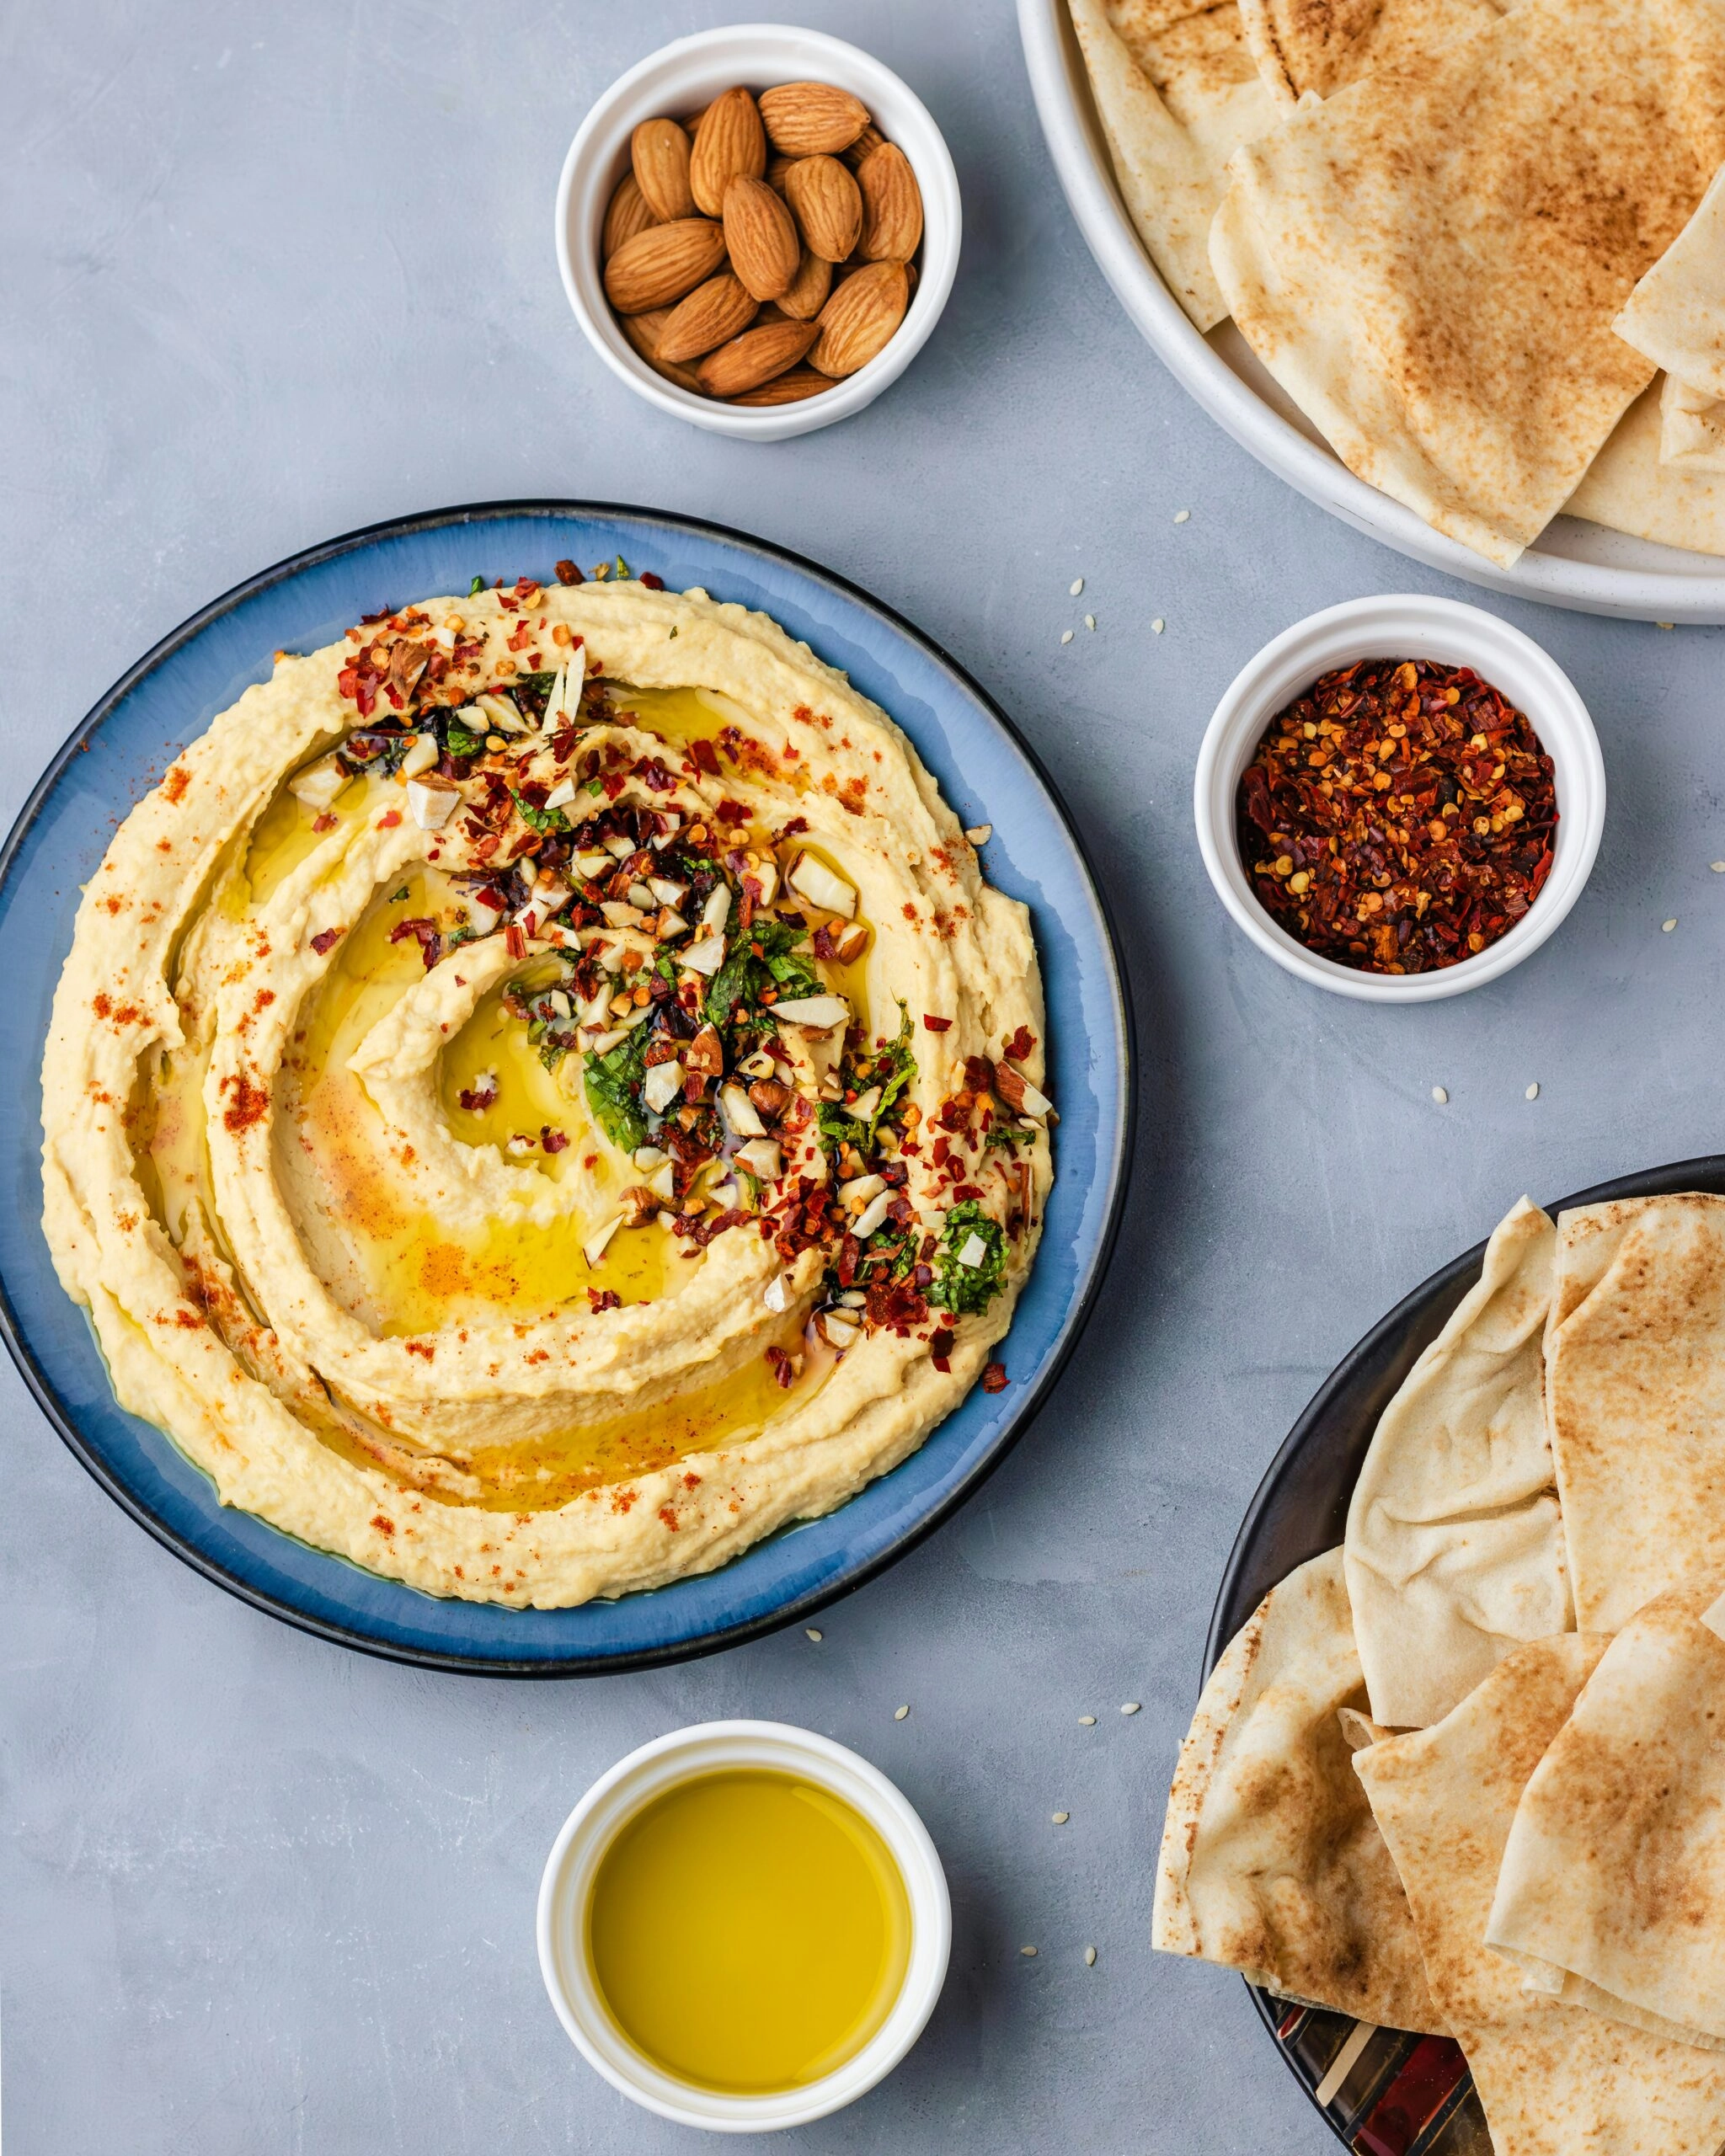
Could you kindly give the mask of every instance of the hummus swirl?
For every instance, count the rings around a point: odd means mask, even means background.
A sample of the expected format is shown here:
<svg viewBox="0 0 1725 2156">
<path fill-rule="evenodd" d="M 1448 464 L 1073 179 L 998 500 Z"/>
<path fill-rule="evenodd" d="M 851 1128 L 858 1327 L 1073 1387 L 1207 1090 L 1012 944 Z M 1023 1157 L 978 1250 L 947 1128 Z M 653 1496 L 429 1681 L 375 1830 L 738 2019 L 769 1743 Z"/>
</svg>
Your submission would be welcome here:
<svg viewBox="0 0 1725 2156">
<path fill-rule="evenodd" d="M 974 848 L 892 720 L 763 615 L 634 582 L 522 582 L 370 620 L 320 652 L 289 656 L 212 723 L 126 820 L 83 897 L 43 1061 L 45 1229 L 64 1287 L 89 1313 L 121 1405 L 166 1431 L 232 1504 L 382 1574 L 438 1594 L 549 1608 L 649 1588 L 720 1565 L 788 1521 L 826 1513 L 911 1453 L 984 1374 L 1030 1267 L 1051 1175 L 1038 965 L 1025 910 L 984 883 Z"/>
</svg>

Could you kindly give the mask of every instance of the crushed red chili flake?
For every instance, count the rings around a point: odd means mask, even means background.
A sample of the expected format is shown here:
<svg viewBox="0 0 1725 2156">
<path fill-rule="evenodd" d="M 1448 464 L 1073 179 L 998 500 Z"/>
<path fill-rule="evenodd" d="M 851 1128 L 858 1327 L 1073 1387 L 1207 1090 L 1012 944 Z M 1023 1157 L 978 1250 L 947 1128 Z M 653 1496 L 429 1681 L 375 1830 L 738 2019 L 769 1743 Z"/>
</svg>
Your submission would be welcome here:
<svg viewBox="0 0 1725 2156">
<path fill-rule="evenodd" d="M 342 927 L 334 927 L 318 933 L 310 939 L 312 948 L 320 956 L 326 955 L 344 932 Z"/>
<path fill-rule="evenodd" d="M 565 586 L 576 586 L 585 582 L 582 573 L 573 561 L 561 558 L 554 563 L 554 573 L 559 584 Z"/>
<path fill-rule="evenodd" d="M 650 590 L 660 591 L 665 588 L 663 579 L 652 571 L 644 571 L 641 574 L 639 579 L 644 587 Z"/>
<path fill-rule="evenodd" d="M 1007 1373 L 1003 1363 L 994 1359 L 985 1365 L 981 1381 L 983 1391 L 988 1394 L 997 1394 L 1006 1389 L 1008 1383 Z"/>
<path fill-rule="evenodd" d="M 1526 717 L 1471 670 L 1413 660 L 1368 659 L 1325 675 L 1271 722 L 1242 777 L 1236 798 L 1236 841 L 1257 896 L 1274 921 L 1314 953 L 1360 971 L 1402 975 L 1442 969 L 1471 958 L 1499 938 L 1530 910 L 1551 872 L 1558 816 L 1553 767 Z"/>
<path fill-rule="evenodd" d="M 949 1030 L 953 1022 L 949 1019 L 924 1013 L 922 1019 L 923 1027 L 931 1033 L 940 1033 Z"/>
</svg>

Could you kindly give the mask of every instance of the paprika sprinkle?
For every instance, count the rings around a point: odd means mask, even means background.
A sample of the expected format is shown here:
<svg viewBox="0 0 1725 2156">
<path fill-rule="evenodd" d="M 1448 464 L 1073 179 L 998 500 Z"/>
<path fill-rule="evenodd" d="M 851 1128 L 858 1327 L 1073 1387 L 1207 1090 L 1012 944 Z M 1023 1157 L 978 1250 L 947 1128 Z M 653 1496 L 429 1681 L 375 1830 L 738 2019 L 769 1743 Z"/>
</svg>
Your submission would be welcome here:
<svg viewBox="0 0 1725 2156">
<path fill-rule="evenodd" d="M 1496 942 L 1530 910 L 1551 872 L 1558 816 L 1552 764 L 1525 717 L 1469 668 L 1373 659 L 1326 674 L 1270 723 L 1241 779 L 1236 800 L 1236 842 L 1257 896 L 1275 921 L 1315 954 L 1359 970 L 1397 975 L 1434 971 L 1468 959 Z"/>
</svg>

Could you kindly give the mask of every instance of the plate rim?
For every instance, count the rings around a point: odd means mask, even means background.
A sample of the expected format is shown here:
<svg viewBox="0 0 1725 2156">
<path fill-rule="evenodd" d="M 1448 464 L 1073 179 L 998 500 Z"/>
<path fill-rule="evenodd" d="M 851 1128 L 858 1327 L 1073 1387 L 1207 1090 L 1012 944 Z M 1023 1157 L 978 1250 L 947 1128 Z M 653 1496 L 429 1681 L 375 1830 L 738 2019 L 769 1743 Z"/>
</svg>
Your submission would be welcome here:
<svg viewBox="0 0 1725 2156">
<path fill-rule="evenodd" d="M 1440 1267 L 1404 1295 L 1358 1340 L 1326 1377 L 1274 1453 L 1248 1504 L 1230 1550 L 1206 1633 L 1203 1678 L 1207 1680 L 1244 1618 L 1237 1607 L 1243 1580 L 1262 1528 L 1286 1481 L 1310 1444 L 1322 1438 L 1324 1425 L 1340 1396 L 1388 1349 L 1402 1343 L 1410 1330 L 1431 1315 L 1446 1298 L 1452 1310 L 1481 1272 L 1488 1236 Z M 1696 1156 L 1626 1174 L 1588 1187 L 1542 1208 L 1554 1221 L 1561 1212 L 1621 1199 L 1668 1195 L 1696 1189 L 1725 1195 L 1725 1153 Z M 1289 2072 L 1336 2137 L 1351 2147 L 1347 2132 L 1316 2100 L 1316 2091 L 1277 2036 L 1277 2012 L 1269 1993 L 1247 1983 L 1252 2002 Z"/>
<path fill-rule="evenodd" d="M 1434 530 L 1413 511 L 1352 473 L 1329 450 L 1310 440 L 1233 371 L 1188 319 L 1151 264 L 1087 126 L 1068 40 L 1072 35 L 1065 0 L 1017 0 L 1020 39 L 1041 132 L 1071 214 L 1097 266 L 1132 322 L 1182 387 L 1241 447 L 1308 499 L 1393 551 L 1477 586 L 1557 607 L 1612 617 L 1706 626 L 1725 624 L 1725 568 L 1690 576 L 1663 570 L 1616 568 L 1530 548 L 1507 570 Z"/>
<path fill-rule="evenodd" d="M 236 1573 L 157 1516 L 84 1438 L 25 1337 L 5 1278 L 0 1274 L 0 1339 L 41 1414 L 80 1465 L 126 1515 L 189 1568 L 252 1608 L 318 1639 L 393 1662 L 453 1674 L 552 1680 L 623 1674 L 702 1658 L 784 1629 L 859 1590 L 920 1545 L 977 1492 L 1038 1418 L 1088 1326 L 1108 1271 L 1134 1171 L 1138 1109 L 1138 1063 L 1135 1015 L 1123 944 L 1090 848 L 1040 755 L 1000 704 L 942 644 L 862 585 L 791 549 L 730 525 L 638 504 L 537 496 L 458 504 L 381 520 L 300 549 L 230 586 L 168 631 L 98 697 L 48 761 L 0 846 L 0 893 L 9 883 L 25 841 L 62 776 L 86 743 L 143 680 L 221 617 L 291 578 L 380 542 L 458 526 L 532 517 L 644 523 L 680 530 L 756 554 L 830 590 L 881 620 L 952 675 L 1023 755 L 1076 857 L 1102 930 L 1119 1054 L 1121 1103 L 1112 1134 L 1097 1134 L 1112 1189 L 1102 1228 L 1049 1363 L 1000 1437 L 941 1500 L 869 1559 L 787 1602 L 694 1637 L 601 1657 L 510 1658 L 485 1657 L 393 1641 L 299 1609 Z"/>
</svg>

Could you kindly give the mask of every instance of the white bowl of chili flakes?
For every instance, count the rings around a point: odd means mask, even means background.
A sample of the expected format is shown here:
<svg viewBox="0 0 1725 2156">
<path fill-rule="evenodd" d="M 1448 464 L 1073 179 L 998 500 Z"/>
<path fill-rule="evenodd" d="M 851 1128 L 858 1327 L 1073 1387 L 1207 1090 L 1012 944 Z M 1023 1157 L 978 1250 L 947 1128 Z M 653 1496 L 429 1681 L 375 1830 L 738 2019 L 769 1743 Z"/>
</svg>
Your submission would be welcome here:
<svg viewBox="0 0 1725 2156">
<path fill-rule="evenodd" d="M 1208 727 L 1197 761 L 1194 801 L 1199 846 L 1210 878 L 1232 919 L 1264 953 L 1300 979 L 1335 993 L 1378 1003 L 1411 1004 L 1453 995 L 1497 979 L 1533 953 L 1555 931 L 1580 896 L 1595 860 L 1604 826 L 1606 783 L 1598 737 L 1580 695 L 1550 655 L 1523 632 L 1482 609 L 1440 597 L 1387 595 L 1343 603 L 1300 621 L 1264 647 L 1230 685 Z M 1370 661 L 1470 670 L 1531 727 L 1539 756 L 1530 761 L 1524 740 L 1518 767 L 1533 773 L 1534 823 L 1516 796 L 1511 829 L 1492 825 L 1495 796 L 1477 799 L 1453 784 L 1454 758 L 1476 738 L 1423 743 L 1420 717 L 1386 749 L 1397 716 L 1367 744 L 1349 721 L 1344 755 L 1325 764 L 1325 746 L 1343 743 L 1344 729 L 1290 728 L 1310 750 L 1281 749 L 1279 768 L 1290 774 L 1299 763 L 1324 800 L 1275 856 L 1242 813 L 1242 780 L 1275 722 L 1327 675 Z M 1458 939 L 1454 958 L 1429 947 L 1461 910 L 1437 826 L 1448 820 L 1450 848 L 1493 858 L 1492 911 L 1471 914 L 1480 948 Z M 1258 892 L 1267 876 L 1279 911 L 1296 923 L 1304 912 L 1311 944 L 1282 923 Z M 1312 944 L 1338 946 L 1355 921 L 1359 931 L 1345 963 Z M 1555 829 L 1540 807 L 1543 777 L 1555 798 Z M 1396 693 L 1416 696 L 1429 679 L 1423 671 Z M 1312 894 L 1311 909 L 1280 899 L 1280 890 Z M 1252 859 L 1242 854 L 1242 830 L 1254 836 Z M 1474 707 L 1466 683 L 1457 691 L 1462 708 Z M 1415 969 L 1392 970 L 1403 956 Z"/>
</svg>

